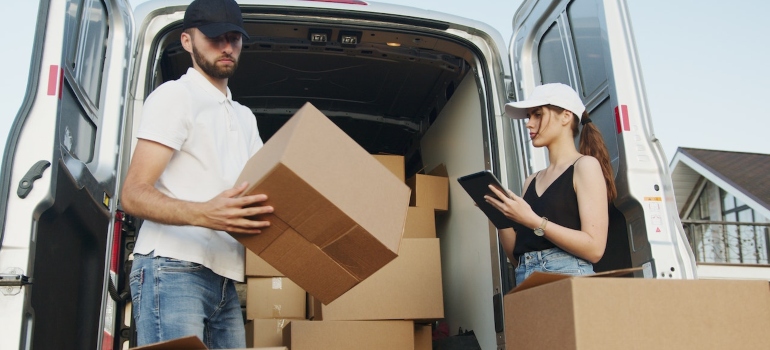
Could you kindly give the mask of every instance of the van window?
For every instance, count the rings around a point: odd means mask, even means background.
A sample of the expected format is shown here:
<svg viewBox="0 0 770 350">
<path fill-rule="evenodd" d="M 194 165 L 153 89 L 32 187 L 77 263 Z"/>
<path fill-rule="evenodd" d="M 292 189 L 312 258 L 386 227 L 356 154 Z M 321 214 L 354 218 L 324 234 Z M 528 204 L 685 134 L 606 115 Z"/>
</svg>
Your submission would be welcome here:
<svg viewBox="0 0 770 350">
<path fill-rule="evenodd" d="M 96 135 L 96 127 L 77 101 L 78 101 L 69 85 L 65 83 L 65 87 L 62 92 L 62 115 L 60 127 L 60 141 L 62 146 L 75 158 L 85 163 L 89 162 L 93 159 Z"/>
<path fill-rule="evenodd" d="M 67 14 L 64 37 L 65 63 L 64 81 L 62 95 L 62 111 L 59 132 L 61 144 L 72 156 L 85 163 L 90 162 L 93 158 L 100 113 L 101 90 L 108 32 L 108 14 L 106 5 L 100 0 L 69 0 L 67 4 Z"/>
<path fill-rule="evenodd" d="M 601 32 L 598 20 L 598 9 L 595 0 L 588 0 L 586 1 L 575 1 L 571 3 L 567 11 L 568 16 L 577 59 L 577 66 L 580 77 L 583 97 L 586 98 L 592 95 L 606 83 L 607 79 L 607 72 L 604 60 Z"/>
<path fill-rule="evenodd" d="M 66 63 L 75 79 L 93 105 L 99 107 L 102 69 L 104 65 L 105 53 L 105 42 L 107 38 L 107 10 L 103 2 L 99 0 L 70 0 L 68 4 L 66 31 Z"/>
<path fill-rule="evenodd" d="M 542 84 L 554 83 L 558 82 L 569 83 L 569 78 L 567 62 L 558 22 L 554 22 L 551 26 L 545 33 L 541 41 L 538 51 L 538 58 L 540 66 Z"/>
<path fill-rule="evenodd" d="M 601 132 L 608 150 L 613 169 L 616 174 L 619 164 L 619 153 L 614 111 L 608 90 L 609 81 L 607 73 L 608 67 L 605 61 L 603 31 L 598 19 L 599 10 L 597 0 L 575 0 L 570 3 L 565 11 L 557 16 L 551 26 L 543 35 L 537 49 L 540 74 L 542 84 L 558 82 L 573 86 L 580 94 L 595 125 Z M 575 52 L 575 60 L 567 60 L 567 52 Z"/>
</svg>

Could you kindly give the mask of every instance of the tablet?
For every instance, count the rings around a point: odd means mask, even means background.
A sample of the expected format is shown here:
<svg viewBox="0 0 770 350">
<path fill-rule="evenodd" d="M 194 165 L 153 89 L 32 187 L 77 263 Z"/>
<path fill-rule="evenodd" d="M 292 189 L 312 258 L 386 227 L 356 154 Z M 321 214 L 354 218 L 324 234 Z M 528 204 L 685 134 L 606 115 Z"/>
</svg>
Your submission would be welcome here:
<svg viewBox="0 0 770 350">
<path fill-rule="evenodd" d="M 502 192 L 507 194 L 507 192 L 494 175 L 488 170 L 475 173 L 463 176 L 457 178 L 457 180 L 495 227 L 499 229 L 512 227 L 514 222 L 493 206 L 484 199 L 485 194 L 495 197 L 495 194 L 487 186 L 492 185 L 501 190 Z"/>
</svg>

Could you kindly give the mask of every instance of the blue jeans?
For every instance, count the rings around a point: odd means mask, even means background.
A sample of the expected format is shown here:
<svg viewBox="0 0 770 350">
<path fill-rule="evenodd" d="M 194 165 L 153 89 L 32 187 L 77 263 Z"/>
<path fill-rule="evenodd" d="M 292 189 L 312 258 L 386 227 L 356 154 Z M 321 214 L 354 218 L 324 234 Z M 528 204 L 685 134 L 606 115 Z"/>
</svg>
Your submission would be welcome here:
<svg viewBox="0 0 770 350">
<path fill-rule="evenodd" d="M 209 349 L 245 348 L 245 330 L 241 307 L 233 281 L 218 275 L 200 264 L 163 257 L 155 257 L 151 255 L 135 254 L 132 269 L 129 277 L 132 300 L 132 311 L 137 332 L 137 345 L 139 346 L 191 335 L 198 336 Z"/>
<path fill-rule="evenodd" d="M 539 251 L 529 252 L 522 254 L 518 257 L 518 265 L 515 270 L 515 279 L 517 285 L 521 283 L 535 271 L 558 273 L 572 275 L 582 275 L 594 273 L 593 266 L 590 262 L 577 257 L 559 248 L 552 248 Z"/>
</svg>

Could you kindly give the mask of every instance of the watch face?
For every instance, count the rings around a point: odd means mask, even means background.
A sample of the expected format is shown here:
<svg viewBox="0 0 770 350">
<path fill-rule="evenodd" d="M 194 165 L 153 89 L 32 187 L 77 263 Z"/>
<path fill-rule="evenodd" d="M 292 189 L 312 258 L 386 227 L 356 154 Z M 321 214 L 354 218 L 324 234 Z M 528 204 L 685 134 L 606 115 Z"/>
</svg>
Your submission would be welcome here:
<svg viewBox="0 0 770 350">
<path fill-rule="evenodd" d="M 541 228 L 537 228 L 533 230 L 535 235 L 538 236 L 543 236 L 544 234 L 544 230 Z"/>
</svg>

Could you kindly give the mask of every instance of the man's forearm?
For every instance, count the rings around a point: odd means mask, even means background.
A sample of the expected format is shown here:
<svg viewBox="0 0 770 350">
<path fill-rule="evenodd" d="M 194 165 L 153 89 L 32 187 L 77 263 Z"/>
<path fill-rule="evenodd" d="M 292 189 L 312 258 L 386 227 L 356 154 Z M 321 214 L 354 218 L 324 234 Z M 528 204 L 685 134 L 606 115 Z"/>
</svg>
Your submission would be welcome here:
<svg viewBox="0 0 770 350">
<path fill-rule="evenodd" d="M 129 189 L 124 188 L 121 202 L 125 211 L 133 216 L 159 223 L 170 225 L 195 225 L 196 211 L 198 203 L 180 200 L 169 197 L 156 189 L 155 187 L 143 184 L 132 185 Z"/>
</svg>

